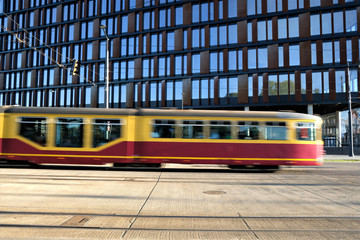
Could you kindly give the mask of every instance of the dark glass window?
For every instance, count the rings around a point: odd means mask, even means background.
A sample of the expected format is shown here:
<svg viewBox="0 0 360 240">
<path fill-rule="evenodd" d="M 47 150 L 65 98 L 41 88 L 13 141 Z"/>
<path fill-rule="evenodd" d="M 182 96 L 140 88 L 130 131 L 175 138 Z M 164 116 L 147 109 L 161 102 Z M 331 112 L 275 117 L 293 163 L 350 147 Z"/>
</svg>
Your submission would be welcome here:
<svg viewBox="0 0 360 240">
<path fill-rule="evenodd" d="M 238 122 L 238 139 L 260 139 L 260 127 L 258 122 L 246 122 L 242 121 L 244 122 Z"/>
<path fill-rule="evenodd" d="M 101 146 L 107 143 L 117 139 L 120 138 L 121 134 L 121 120 L 107 119 L 95 119 L 93 125 L 93 147 L 96 147 Z"/>
<path fill-rule="evenodd" d="M 204 124 L 203 121 L 192 121 L 188 120 L 190 121 L 183 121 L 182 128 L 182 138 L 204 138 L 203 127 Z"/>
<path fill-rule="evenodd" d="M 46 118 L 38 118 L 26 117 L 22 117 L 19 122 L 20 126 L 20 135 L 30 140 L 31 141 L 43 146 L 45 146 L 47 141 L 47 125 Z"/>
<path fill-rule="evenodd" d="M 230 121 L 211 121 L 210 124 L 210 139 L 231 139 L 231 125 Z"/>
<path fill-rule="evenodd" d="M 158 119 L 160 120 L 154 120 L 152 124 L 152 130 L 151 137 L 154 138 L 175 138 L 175 120 L 164 120 Z"/>
<path fill-rule="evenodd" d="M 83 119 L 77 118 L 58 118 L 56 124 L 56 147 L 82 147 L 83 145 Z"/>
</svg>

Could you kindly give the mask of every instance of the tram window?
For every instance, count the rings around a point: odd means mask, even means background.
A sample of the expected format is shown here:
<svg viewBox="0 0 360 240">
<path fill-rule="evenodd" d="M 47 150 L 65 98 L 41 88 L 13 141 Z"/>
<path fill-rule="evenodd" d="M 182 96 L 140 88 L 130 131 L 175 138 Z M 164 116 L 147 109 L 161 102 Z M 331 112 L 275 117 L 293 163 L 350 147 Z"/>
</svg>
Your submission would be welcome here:
<svg viewBox="0 0 360 240">
<path fill-rule="evenodd" d="M 79 118 L 58 118 L 56 124 L 56 147 L 82 147 L 83 145 L 83 119 Z"/>
<path fill-rule="evenodd" d="M 152 138 L 175 138 L 175 120 L 154 120 L 153 125 Z"/>
<path fill-rule="evenodd" d="M 266 122 L 266 135 L 265 139 L 268 140 L 286 140 L 287 138 L 287 132 L 286 123 L 284 122 Z"/>
<path fill-rule="evenodd" d="M 211 121 L 210 124 L 210 139 L 230 139 L 231 137 L 231 125 L 230 121 Z"/>
<path fill-rule="evenodd" d="M 316 132 L 315 125 L 314 123 L 300 122 L 298 123 L 297 123 L 295 127 L 296 129 L 296 136 L 297 140 L 310 141 L 315 141 L 316 137 Z"/>
<path fill-rule="evenodd" d="M 105 144 L 116 139 L 120 138 L 121 134 L 121 122 L 120 120 L 108 119 L 95 119 L 93 125 L 93 147 L 97 147 Z"/>
<path fill-rule="evenodd" d="M 182 130 L 182 138 L 189 138 L 193 139 L 195 138 L 197 139 L 204 138 L 203 127 L 203 121 L 183 121 Z"/>
<path fill-rule="evenodd" d="M 47 133 L 47 125 L 46 118 L 38 118 L 26 117 L 22 117 L 19 122 L 20 126 L 20 135 L 40 145 L 45 146 L 45 145 L 47 141 L 46 137 Z"/>
<path fill-rule="evenodd" d="M 238 122 L 238 139 L 259 139 L 260 133 L 259 135 L 260 131 L 259 123 L 257 122 Z"/>
</svg>

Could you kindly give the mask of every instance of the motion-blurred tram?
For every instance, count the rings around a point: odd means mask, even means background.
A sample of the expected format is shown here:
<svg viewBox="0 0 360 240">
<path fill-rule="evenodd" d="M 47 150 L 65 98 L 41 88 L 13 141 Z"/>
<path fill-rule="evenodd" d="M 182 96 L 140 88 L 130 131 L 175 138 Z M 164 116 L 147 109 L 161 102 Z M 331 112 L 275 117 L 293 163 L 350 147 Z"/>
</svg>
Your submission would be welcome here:
<svg viewBox="0 0 360 240">
<path fill-rule="evenodd" d="M 76 164 L 99 165 L 111 163 L 115 166 L 159 166 L 164 163 L 227 165 L 231 168 L 257 167 L 262 168 L 276 168 L 281 165 L 321 165 L 323 157 L 323 144 L 321 134 L 322 119 L 317 116 L 288 112 L 225 111 L 209 110 L 134 109 L 59 108 L 3 106 L 0 110 L 0 163 L 12 163 L 27 162 L 33 164 Z"/>
</svg>

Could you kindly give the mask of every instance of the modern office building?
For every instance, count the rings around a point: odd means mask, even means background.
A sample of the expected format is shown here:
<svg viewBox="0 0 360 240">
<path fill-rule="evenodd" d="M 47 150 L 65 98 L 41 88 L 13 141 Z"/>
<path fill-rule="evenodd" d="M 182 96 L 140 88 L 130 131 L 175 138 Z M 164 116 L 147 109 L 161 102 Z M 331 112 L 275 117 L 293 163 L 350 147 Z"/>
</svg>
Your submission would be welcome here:
<svg viewBox="0 0 360 240">
<path fill-rule="evenodd" d="M 359 58 L 360 0 L 211 0 L 205 1 L 139 0 L 24 0 L 10 1 L 0 0 L 0 105 L 86 107 L 106 107 L 106 83 L 109 79 L 109 108 L 158 108 L 162 107 L 228 109 L 273 110 L 291 110 L 321 114 L 332 113 L 347 108 L 347 78 L 355 106 L 359 101 Z M 72 66 L 75 59 L 81 64 L 79 73 L 72 76 Z M 107 39 L 109 44 L 109 58 L 107 58 Z M 348 76 L 346 70 L 348 63 L 350 70 Z M 109 65 L 108 72 L 106 65 L 108 59 Z"/>
</svg>

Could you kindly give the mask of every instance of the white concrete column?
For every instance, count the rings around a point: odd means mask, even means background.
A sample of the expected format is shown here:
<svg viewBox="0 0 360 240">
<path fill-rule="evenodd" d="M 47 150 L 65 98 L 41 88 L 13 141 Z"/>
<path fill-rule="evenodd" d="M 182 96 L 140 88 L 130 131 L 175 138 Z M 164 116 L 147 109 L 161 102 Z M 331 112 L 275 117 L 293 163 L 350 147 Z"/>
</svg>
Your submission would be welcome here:
<svg viewBox="0 0 360 240">
<path fill-rule="evenodd" d="M 313 115 L 313 104 L 308 104 L 307 106 L 308 114 Z"/>
<path fill-rule="evenodd" d="M 249 106 L 245 106 L 244 111 L 250 111 Z"/>
<path fill-rule="evenodd" d="M 336 128 L 336 137 L 338 141 L 339 142 L 336 142 L 337 147 L 338 145 L 341 146 L 342 144 L 342 128 L 341 113 L 342 112 L 338 111 L 337 110 L 335 118 Z"/>
</svg>

